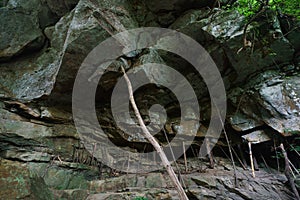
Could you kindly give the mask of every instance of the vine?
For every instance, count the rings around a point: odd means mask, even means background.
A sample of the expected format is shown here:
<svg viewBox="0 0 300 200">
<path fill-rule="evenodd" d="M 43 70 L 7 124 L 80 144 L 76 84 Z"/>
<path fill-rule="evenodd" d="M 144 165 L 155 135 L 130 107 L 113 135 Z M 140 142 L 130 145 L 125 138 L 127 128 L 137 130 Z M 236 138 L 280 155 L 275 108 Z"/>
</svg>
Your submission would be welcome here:
<svg viewBox="0 0 300 200">
<path fill-rule="evenodd" d="M 266 11 L 270 10 L 276 13 L 279 17 L 288 17 L 288 18 L 300 20 L 300 0 L 291 0 L 287 1 L 283 0 L 236 0 L 232 1 L 222 7 L 228 10 L 236 10 L 246 18 L 246 23 L 244 27 L 243 34 L 243 46 L 236 52 L 239 53 L 247 48 L 253 48 L 253 42 L 247 39 L 247 30 L 250 24 L 257 20 L 261 16 L 266 13 Z"/>
</svg>

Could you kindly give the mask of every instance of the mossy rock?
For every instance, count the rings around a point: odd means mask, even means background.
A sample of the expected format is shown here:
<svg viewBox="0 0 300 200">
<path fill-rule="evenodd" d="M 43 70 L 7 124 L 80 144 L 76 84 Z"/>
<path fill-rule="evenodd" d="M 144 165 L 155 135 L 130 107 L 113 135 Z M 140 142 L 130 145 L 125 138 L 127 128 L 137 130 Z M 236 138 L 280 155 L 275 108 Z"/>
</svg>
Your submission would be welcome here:
<svg viewBox="0 0 300 200">
<path fill-rule="evenodd" d="M 1 176 L 0 181 L 1 188 L 0 193 L 1 199 L 29 199 L 33 200 L 38 199 L 50 200 L 54 199 L 53 195 L 46 185 L 43 179 L 33 174 L 31 174 L 25 164 L 19 162 L 6 160 L 0 160 L 0 172 Z"/>
</svg>

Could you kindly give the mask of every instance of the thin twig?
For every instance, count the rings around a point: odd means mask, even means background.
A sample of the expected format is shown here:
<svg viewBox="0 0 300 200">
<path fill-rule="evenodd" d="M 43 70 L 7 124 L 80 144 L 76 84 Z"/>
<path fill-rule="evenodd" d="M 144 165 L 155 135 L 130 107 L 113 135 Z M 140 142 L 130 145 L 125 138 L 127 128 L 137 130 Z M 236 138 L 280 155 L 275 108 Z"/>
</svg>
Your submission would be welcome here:
<svg viewBox="0 0 300 200">
<path fill-rule="evenodd" d="M 238 50 L 237 53 L 238 54 L 243 50 L 244 50 L 248 47 L 252 47 L 252 45 L 251 41 L 248 41 L 247 38 L 247 30 L 250 24 L 258 17 L 263 13 L 264 13 L 268 5 L 269 1 L 267 0 L 266 1 L 266 3 L 261 3 L 261 5 L 259 9 L 255 15 L 248 21 L 244 27 L 243 34 L 243 47 Z"/>
<path fill-rule="evenodd" d="M 293 171 L 294 169 L 299 176 L 300 174 L 298 170 L 290 160 L 289 161 L 288 159 L 289 163 L 293 169 Z M 295 178 L 295 175 L 294 176 Z"/>
<path fill-rule="evenodd" d="M 212 150 L 210 146 L 210 139 L 208 138 L 206 138 L 206 143 L 205 141 L 207 151 L 208 153 L 209 160 L 210 164 L 210 168 L 212 168 L 213 170 L 214 166 L 214 162 L 213 157 Z"/>
<path fill-rule="evenodd" d="M 274 139 L 273 140 L 273 145 L 275 152 L 277 164 L 277 172 L 281 171 L 280 170 L 279 160 L 277 150 L 276 151 L 277 147 L 276 149 L 276 143 Z"/>
<path fill-rule="evenodd" d="M 234 178 L 235 182 L 233 183 L 235 183 L 235 187 L 238 187 L 238 182 L 237 178 L 236 167 L 233 156 L 231 149 L 231 146 L 228 138 L 228 134 L 227 133 L 223 122 L 221 116 L 220 112 L 217 108 L 217 113 L 220 121 L 222 125 L 226 141 L 228 146 L 231 159 L 234 171 Z M 213 100 L 214 105 L 216 105 L 216 104 Z"/>
<path fill-rule="evenodd" d="M 172 155 L 172 159 L 175 160 L 175 155 L 172 147 L 168 138 L 165 128 L 163 128 L 164 135 L 168 144 L 170 151 Z M 175 162 L 175 163 L 178 173 L 180 173 L 180 170 L 178 165 L 176 161 Z"/>
<path fill-rule="evenodd" d="M 300 157 L 300 153 L 292 146 L 294 145 L 289 144 L 289 145 L 292 149 L 293 150 L 294 150 L 296 154 Z"/>
<path fill-rule="evenodd" d="M 253 157 L 252 153 L 251 142 L 248 142 L 249 151 L 250 161 L 252 174 L 253 178 L 255 178 L 255 174 Z"/>
<path fill-rule="evenodd" d="M 294 182 L 293 178 L 291 176 L 291 171 L 289 163 L 287 154 L 284 147 L 282 143 L 281 142 L 280 147 L 281 148 L 285 161 L 285 174 L 289 182 L 293 192 L 297 200 L 300 200 L 300 197 Z"/>
<path fill-rule="evenodd" d="M 186 153 L 185 144 L 183 140 L 182 144 L 184 155 L 185 171 L 187 174 L 188 171 L 187 160 Z"/>
<path fill-rule="evenodd" d="M 262 154 L 260 154 L 261 157 L 266 167 L 271 174 L 271 170 L 268 165 Z"/>
<path fill-rule="evenodd" d="M 179 166 L 178 165 L 176 161 L 176 160 L 172 146 L 170 144 L 167 134 L 165 130 L 165 128 L 163 128 L 164 135 L 167 141 L 170 151 L 172 155 L 172 159 L 174 160 L 175 166 L 178 173 L 179 180 L 183 186 L 185 189 L 186 187 L 184 181 L 182 178 L 182 177 Z"/>
<path fill-rule="evenodd" d="M 246 168 L 242 161 L 241 160 L 236 152 L 233 147 L 231 147 L 233 152 L 237 158 L 244 170 L 246 170 Z"/>
</svg>

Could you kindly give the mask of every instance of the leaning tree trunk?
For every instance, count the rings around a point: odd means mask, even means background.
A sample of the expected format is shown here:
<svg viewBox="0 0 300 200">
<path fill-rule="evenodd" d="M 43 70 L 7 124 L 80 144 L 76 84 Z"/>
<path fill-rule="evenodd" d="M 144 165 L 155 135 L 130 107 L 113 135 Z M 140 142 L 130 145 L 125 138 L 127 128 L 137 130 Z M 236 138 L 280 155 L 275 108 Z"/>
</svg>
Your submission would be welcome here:
<svg viewBox="0 0 300 200">
<path fill-rule="evenodd" d="M 165 167 L 171 179 L 175 186 L 181 200 L 189 200 L 175 173 L 172 168 L 170 163 L 158 142 L 155 139 L 148 130 L 145 125 L 137 107 L 133 96 L 133 92 L 131 83 L 123 67 L 122 66 L 122 70 L 128 87 L 130 101 L 133 108 L 136 116 L 141 127 L 143 136 L 151 143 L 159 155 L 162 161 L 163 166 Z M 94 0 L 90 0 L 91 3 L 94 4 L 95 8 L 98 8 L 97 13 L 92 14 L 98 21 L 99 25 L 105 30 L 114 38 L 114 34 L 126 31 L 126 29 L 115 14 L 104 9 L 100 9 L 98 2 Z M 130 38 L 123 37 L 125 38 L 118 38 L 119 42 L 125 47 L 131 44 Z M 127 61 L 124 59 L 122 59 L 125 65 L 128 65 Z M 112 30 L 107 27 L 105 24 L 106 22 Z M 103 18 L 105 20 L 99 20 Z"/>
<path fill-rule="evenodd" d="M 132 87 L 131 83 L 123 67 L 122 66 L 122 70 L 124 74 L 124 77 L 126 81 L 129 93 L 129 98 L 135 114 L 141 127 L 143 136 L 151 143 L 157 152 L 161 159 L 163 165 L 166 169 L 169 175 L 169 176 L 175 187 L 181 200 L 188 200 L 188 198 L 176 175 L 167 157 L 162 148 L 156 140 L 151 134 L 148 130 L 144 123 L 136 104 L 134 99 Z M 123 60 L 126 65 L 128 63 L 124 60 Z"/>
</svg>

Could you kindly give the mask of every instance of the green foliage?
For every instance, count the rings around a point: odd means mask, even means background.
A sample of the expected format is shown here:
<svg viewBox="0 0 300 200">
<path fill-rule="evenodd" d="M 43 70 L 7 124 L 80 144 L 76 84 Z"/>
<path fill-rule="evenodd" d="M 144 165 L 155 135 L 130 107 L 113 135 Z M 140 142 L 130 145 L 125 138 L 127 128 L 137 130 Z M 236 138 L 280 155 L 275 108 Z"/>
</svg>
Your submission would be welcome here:
<svg viewBox="0 0 300 200">
<path fill-rule="evenodd" d="M 279 14 L 283 14 L 293 16 L 297 18 L 298 19 L 300 19 L 300 1 L 298 0 L 269 0 L 268 7 L 269 9 L 277 11 Z M 265 4 L 266 0 L 236 0 L 234 4 L 232 6 L 228 6 L 227 8 L 236 10 L 243 15 L 248 19 L 254 16 L 260 10 L 261 6 Z"/>
<path fill-rule="evenodd" d="M 284 129 L 284 132 L 289 134 L 296 135 L 300 135 L 300 132 L 296 130 L 293 130 L 289 128 L 288 129 Z"/>
<path fill-rule="evenodd" d="M 245 17 L 249 18 L 254 15 L 258 11 L 260 7 L 260 3 L 258 1 L 254 0 L 238 0 L 234 5 L 239 13 L 244 15 Z"/>
<path fill-rule="evenodd" d="M 295 146 L 291 145 L 291 151 L 293 151 L 300 152 L 300 146 L 298 145 Z"/>
<path fill-rule="evenodd" d="M 270 5 L 272 9 L 277 10 L 278 10 L 284 14 L 290 15 L 296 17 L 298 19 L 300 19 L 300 1 L 298 0 L 270 0 Z"/>
</svg>

